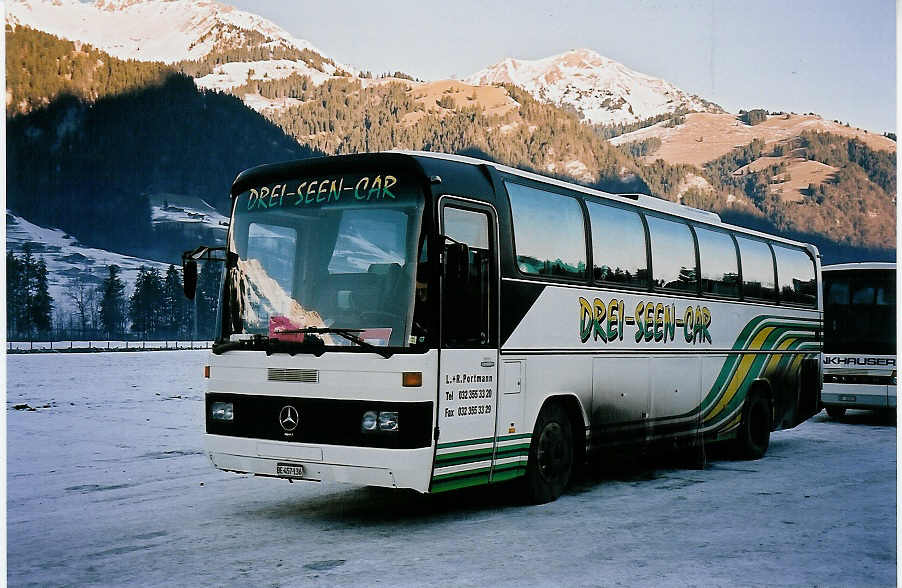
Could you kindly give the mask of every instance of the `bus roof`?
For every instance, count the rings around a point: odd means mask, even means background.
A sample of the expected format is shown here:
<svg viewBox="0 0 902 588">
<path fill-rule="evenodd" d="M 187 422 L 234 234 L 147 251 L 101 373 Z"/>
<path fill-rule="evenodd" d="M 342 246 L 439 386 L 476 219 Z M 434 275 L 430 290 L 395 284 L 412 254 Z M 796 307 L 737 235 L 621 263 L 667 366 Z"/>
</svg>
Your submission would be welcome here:
<svg viewBox="0 0 902 588">
<path fill-rule="evenodd" d="M 822 272 L 833 271 L 866 270 L 890 270 L 895 271 L 897 265 L 893 262 L 854 262 L 850 263 L 835 264 L 822 266 Z"/>
</svg>

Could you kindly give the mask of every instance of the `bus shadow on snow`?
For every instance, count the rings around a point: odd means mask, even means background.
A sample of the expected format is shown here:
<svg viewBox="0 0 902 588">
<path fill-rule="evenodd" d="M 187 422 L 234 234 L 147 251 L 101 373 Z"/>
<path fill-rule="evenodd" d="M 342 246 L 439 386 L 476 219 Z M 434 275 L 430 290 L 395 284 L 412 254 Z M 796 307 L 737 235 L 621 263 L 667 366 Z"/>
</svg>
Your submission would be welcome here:
<svg viewBox="0 0 902 588">
<path fill-rule="evenodd" d="M 458 519 L 463 512 L 477 515 L 481 512 L 520 507 L 524 504 L 517 496 L 517 489 L 513 484 L 504 483 L 463 489 L 437 494 L 422 494 L 412 490 L 375 487 L 356 487 L 309 499 L 290 500 L 258 510 L 257 515 L 278 518 L 316 519 L 334 523 L 346 523 L 356 525 L 382 525 L 390 523 L 419 522 L 435 522 L 447 517 Z"/>
<path fill-rule="evenodd" d="M 256 516 L 284 519 L 313 519 L 334 523 L 376 526 L 417 521 L 421 523 L 438 522 L 451 516 L 457 521 L 462 514 L 476 516 L 484 512 L 496 512 L 507 508 L 518 509 L 531 506 L 523 501 L 517 481 L 462 489 L 438 494 L 421 494 L 412 490 L 371 487 L 336 488 L 335 492 L 311 498 L 298 498 L 273 504 L 255 511 Z M 595 460 L 575 470 L 570 485 L 560 500 L 604 488 L 607 483 L 625 483 L 641 485 L 654 483 L 657 490 L 673 490 L 705 481 L 688 479 L 686 475 L 708 469 L 726 469 L 747 472 L 758 472 L 754 461 L 741 460 L 732 456 L 729 444 L 709 444 L 703 452 L 698 448 L 667 452 L 629 453 L 606 456 L 603 461 Z M 782 444 L 775 439 L 771 444 L 777 448 Z"/>
</svg>

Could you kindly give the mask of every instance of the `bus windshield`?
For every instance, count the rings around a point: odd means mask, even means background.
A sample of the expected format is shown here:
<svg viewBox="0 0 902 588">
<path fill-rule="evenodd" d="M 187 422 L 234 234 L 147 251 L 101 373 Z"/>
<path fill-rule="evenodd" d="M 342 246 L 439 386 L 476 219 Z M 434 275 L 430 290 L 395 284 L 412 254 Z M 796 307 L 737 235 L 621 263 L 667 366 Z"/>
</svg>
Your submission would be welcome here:
<svg viewBox="0 0 902 588">
<path fill-rule="evenodd" d="M 307 177 L 252 188 L 235 197 L 229 242 L 231 257 L 224 287 L 223 338 L 236 341 L 256 334 L 283 341 L 304 342 L 305 329 L 316 330 L 326 346 L 355 347 L 354 336 L 375 346 L 406 347 L 417 340 L 411 338 L 423 204 L 423 198 L 412 180 L 388 174 L 347 174 L 330 177 Z M 328 330 L 352 332 L 350 338 Z"/>
<path fill-rule="evenodd" d="M 824 288 L 824 314 L 825 330 L 824 353 L 891 355 L 896 354 L 895 321 L 895 273 L 891 270 L 827 271 L 823 272 Z"/>
</svg>

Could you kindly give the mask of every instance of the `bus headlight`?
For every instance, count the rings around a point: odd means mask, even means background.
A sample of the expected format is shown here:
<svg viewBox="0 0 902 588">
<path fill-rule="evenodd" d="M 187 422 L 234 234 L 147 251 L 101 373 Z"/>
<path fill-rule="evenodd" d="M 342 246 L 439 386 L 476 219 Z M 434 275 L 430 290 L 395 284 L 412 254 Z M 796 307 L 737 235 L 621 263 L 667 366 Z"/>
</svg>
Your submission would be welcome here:
<svg viewBox="0 0 902 588">
<path fill-rule="evenodd" d="M 234 412 L 233 403 L 229 402 L 213 402 L 211 405 L 211 418 L 215 420 L 226 421 L 232 421 L 234 417 Z"/>
<path fill-rule="evenodd" d="M 380 431 L 398 431 L 398 411 L 384 411 L 379 413 L 378 423 Z"/>
<path fill-rule="evenodd" d="M 374 411 L 368 411 L 363 414 L 361 425 L 361 429 L 364 431 L 372 431 L 376 430 L 377 423 L 378 419 L 378 414 Z"/>
<path fill-rule="evenodd" d="M 375 411 L 372 410 L 364 412 L 361 423 L 361 431 L 365 433 L 380 432 L 390 433 L 399 431 L 398 419 L 398 411 Z"/>
</svg>

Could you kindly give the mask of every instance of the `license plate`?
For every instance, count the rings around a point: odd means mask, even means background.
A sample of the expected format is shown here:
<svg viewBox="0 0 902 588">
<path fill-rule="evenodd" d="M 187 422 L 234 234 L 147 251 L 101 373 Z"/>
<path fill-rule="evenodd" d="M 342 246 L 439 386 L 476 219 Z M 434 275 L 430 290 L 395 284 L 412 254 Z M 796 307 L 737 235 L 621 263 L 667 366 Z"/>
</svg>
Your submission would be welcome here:
<svg viewBox="0 0 902 588">
<path fill-rule="evenodd" d="M 295 478 L 302 478 L 304 474 L 304 468 L 301 464 L 278 463 L 277 464 L 276 472 L 278 477 Z"/>
<path fill-rule="evenodd" d="M 857 398 L 856 396 L 852 395 L 840 395 L 839 398 L 840 401 L 849 402 L 856 402 Z"/>
</svg>

